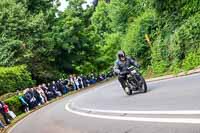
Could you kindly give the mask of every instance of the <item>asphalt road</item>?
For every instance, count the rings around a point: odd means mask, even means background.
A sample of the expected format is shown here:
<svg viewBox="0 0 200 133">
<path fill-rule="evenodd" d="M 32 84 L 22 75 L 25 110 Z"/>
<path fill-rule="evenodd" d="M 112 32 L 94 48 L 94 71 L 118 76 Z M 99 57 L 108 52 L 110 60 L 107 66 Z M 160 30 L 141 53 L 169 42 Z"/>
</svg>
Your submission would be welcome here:
<svg viewBox="0 0 200 133">
<path fill-rule="evenodd" d="M 20 122 L 9 131 L 12 133 L 200 133 L 200 74 L 195 74 L 193 75 L 148 83 L 148 92 L 144 94 L 137 94 L 130 96 L 126 96 L 117 81 L 112 81 L 101 85 L 95 88 L 84 91 L 72 96 L 70 96 L 59 101 L 51 104 L 33 113 Z"/>
</svg>

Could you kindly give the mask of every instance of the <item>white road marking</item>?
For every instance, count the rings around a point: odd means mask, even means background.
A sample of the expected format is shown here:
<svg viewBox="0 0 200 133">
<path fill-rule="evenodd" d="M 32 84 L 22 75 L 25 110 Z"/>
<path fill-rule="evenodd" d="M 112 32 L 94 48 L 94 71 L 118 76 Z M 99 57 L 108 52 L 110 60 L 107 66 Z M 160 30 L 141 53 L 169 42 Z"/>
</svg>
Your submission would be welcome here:
<svg viewBox="0 0 200 133">
<path fill-rule="evenodd" d="M 75 114 L 83 116 L 96 118 L 103 119 L 115 120 L 132 121 L 148 122 L 152 122 L 167 123 L 179 123 L 196 124 L 200 124 L 200 119 L 196 118 L 153 118 L 147 117 L 149 118 L 141 117 L 135 117 L 119 116 L 113 116 L 113 115 L 111 116 L 107 115 L 91 114 L 83 112 L 81 112 L 73 110 L 69 107 L 70 103 L 68 103 L 67 105 L 66 103 L 65 109 L 70 112 Z"/>
<path fill-rule="evenodd" d="M 170 111 L 172 110 L 168 111 L 167 110 L 155 111 L 135 111 L 119 110 L 102 110 L 96 109 L 82 108 L 78 108 L 78 110 L 85 111 L 89 111 L 97 113 L 104 113 L 119 114 L 125 113 L 126 114 L 136 114 L 149 115 L 147 114 L 152 115 L 198 115 L 200 114 L 200 110 L 176 110 Z"/>
</svg>

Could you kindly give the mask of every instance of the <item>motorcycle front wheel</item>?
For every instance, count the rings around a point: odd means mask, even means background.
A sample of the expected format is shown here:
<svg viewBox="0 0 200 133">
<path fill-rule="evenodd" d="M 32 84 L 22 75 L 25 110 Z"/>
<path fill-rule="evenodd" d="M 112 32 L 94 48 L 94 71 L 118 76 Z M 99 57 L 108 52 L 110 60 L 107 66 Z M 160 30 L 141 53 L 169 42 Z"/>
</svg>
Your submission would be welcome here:
<svg viewBox="0 0 200 133">
<path fill-rule="evenodd" d="M 128 95 L 132 95 L 132 90 L 129 89 L 131 88 L 126 87 L 125 89 L 124 87 L 124 92 Z"/>
<path fill-rule="evenodd" d="M 147 91 L 147 85 L 145 80 L 141 75 L 142 84 L 140 90 L 141 93 L 146 93 Z"/>
</svg>

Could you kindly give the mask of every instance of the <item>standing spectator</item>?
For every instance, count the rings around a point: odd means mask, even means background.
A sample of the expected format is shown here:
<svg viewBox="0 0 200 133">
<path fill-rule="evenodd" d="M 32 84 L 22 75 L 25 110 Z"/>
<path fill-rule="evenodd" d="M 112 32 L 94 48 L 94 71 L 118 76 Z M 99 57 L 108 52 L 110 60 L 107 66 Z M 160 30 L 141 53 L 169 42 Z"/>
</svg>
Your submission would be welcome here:
<svg viewBox="0 0 200 133">
<path fill-rule="evenodd" d="M 24 90 L 24 96 L 25 100 L 28 104 L 30 109 L 32 109 L 36 107 L 37 105 L 37 103 L 36 98 L 35 98 L 31 88 L 26 88 L 28 89 Z"/>
<path fill-rule="evenodd" d="M 44 92 L 47 97 L 46 93 L 47 95 L 48 87 L 46 86 L 47 85 L 43 83 L 41 87 L 41 88 Z"/>
<path fill-rule="evenodd" d="M 83 84 L 84 88 L 88 86 L 87 85 L 86 77 L 81 74 L 81 76 L 80 76 L 82 79 Z"/>
<path fill-rule="evenodd" d="M 4 108 L 4 112 L 9 115 L 12 119 L 16 118 L 16 116 L 13 111 L 10 111 L 8 105 L 4 104 L 3 107 Z"/>
<path fill-rule="evenodd" d="M 56 96 L 61 96 L 62 95 L 60 91 L 58 89 L 54 80 L 52 83 L 52 86 L 51 87 L 54 92 Z"/>
<path fill-rule="evenodd" d="M 19 96 L 19 99 L 22 105 L 24 112 L 29 112 L 29 106 L 27 102 L 25 100 L 24 96 Z"/>
<path fill-rule="evenodd" d="M 10 124 L 10 121 L 7 117 L 6 113 L 4 109 L 4 104 L 1 100 L 0 102 L 0 112 L 2 115 L 6 123 L 6 124 Z"/>
<path fill-rule="evenodd" d="M 56 84 L 58 91 L 60 91 L 63 95 L 64 93 L 64 87 L 62 83 L 61 84 L 61 80 L 58 80 L 56 83 Z"/>
<path fill-rule="evenodd" d="M 43 104 L 47 102 L 47 98 L 43 90 L 41 85 L 40 84 L 37 88 L 37 92 L 39 93 L 42 100 L 42 102 Z"/>
<path fill-rule="evenodd" d="M 70 75 L 70 84 L 73 86 L 73 90 L 76 90 L 76 85 L 74 79 L 72 75 Z"/>
<path fill-rule="evenodd" d="M 56 97 L 55 95 L 54 97 L 54 93 L 50 90 L 50 83 L 48 83 L 48 88 L 45 83 L 44 85 L 43 83 L 42 88 L 46 96 L 48 101 Z"/>
<path fill-rule="evenodd" d="M 69 90 L 68 83 L 70 82 L 66 79 L 62 81 L 62 85 L 64 86 L 64 94 L 66 94 Z"/>
<path fill-rule="evenodd" d="M 84 88 L 83 82 L 81 77 L 79 75 L 78 78 L 77 77 L 79 84 L 79 88 Z"/>
<path fill-rule="evenodd" d="M 24 111 L 25 112 L 29 112 L 29 106 L 27 102 L 25 100 L 24 95 L 21 94 L 19 90 L 17 90 L 17 94 L 19 97 L 18 98 L 21 104 Z"/>
<path fill-rule="evenodd" d="M 33 93 L 35 100 L 36 98 L 37 105 L 41 105 L 42 103 L 42 98 L 38 92 L 36 87 L 32 88 L 31 89 L 31 90 Z"/>
<path fill-rule="evenodd" d="M 55 83 L 53 80 L 52 84 L 49 85 L 49 92 L 50 90 L 53 94 L 55 99 L 57 96 Z"/>
<path fill-rule="evenodd" d="M 79 82 L 76 76 L 74 76 L 74 83 L 75 81 L 76 90 L 77 90 L 81 89 L 79 87 Z"/>
<path fill-rule="evenodd" d="M 48 90 L 49 94 L 53 94 L 52 97 L 52 98 L 56 98 L 57 96 L 55 88 L 53 85 L 53 84 L 48 83 Z"/>
<path fill-rule="evenodd" d="M 95 84 L 96 82 L 94 74 L 92 73 L 90 76 L 90 82 L 91 84 Z"/>
<path fill-rule="evenodd" d="M 69 91 L 73 91 L 74 89 L 73 85 L 69 76 L 67 86 L 69 90 Z"/>
<path fill-rule="evenodd" d="M 37 88 L 33 88 L 35 89 L 35 93 L 36 93 L 38 97 L 38 101 L 39 105 L 44 104 L 45 103 L 45 99 L 42 95 L 40 91 L 39 87 L 35 87 Z M 37 98 L 36 97 L 36 99 L 37 99 Z"/>
<path fill-rule="evenodd" d="M 90 79 L 89 75 L 87 75 L 86 80 L 87 86 L 90 86 L 91 82 L 90 84 Z"/>
</svg>

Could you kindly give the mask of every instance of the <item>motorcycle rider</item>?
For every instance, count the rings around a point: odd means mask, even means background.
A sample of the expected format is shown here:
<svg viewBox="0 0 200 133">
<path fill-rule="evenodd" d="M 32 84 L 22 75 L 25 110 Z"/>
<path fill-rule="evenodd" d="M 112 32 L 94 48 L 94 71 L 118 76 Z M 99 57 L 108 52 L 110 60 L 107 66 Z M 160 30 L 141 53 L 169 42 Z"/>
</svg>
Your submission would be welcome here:
<svg viewBox="0 0 200 133">
<path fill-rule="evenodd" d="M 121 50 L 119 52 L 118 50 L 117 56 L 118 58 L 115 63 L 114 70 L 115 73 L 118 74 L 118 79 L 121 84 L 121 86 L 126 90 L 124 91 L 128 91 L 128 87 L 126 85 L 126 80 L 128 72 L 128 67 L 133 66 L 134 66 L 138 68 L 139 68 L 139 64 L 134 60 L 128 56 L 126 56 L 125 52 Z"/>
</svg>

